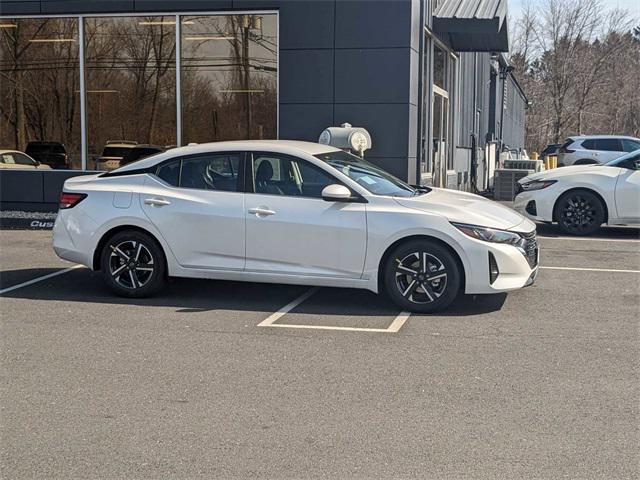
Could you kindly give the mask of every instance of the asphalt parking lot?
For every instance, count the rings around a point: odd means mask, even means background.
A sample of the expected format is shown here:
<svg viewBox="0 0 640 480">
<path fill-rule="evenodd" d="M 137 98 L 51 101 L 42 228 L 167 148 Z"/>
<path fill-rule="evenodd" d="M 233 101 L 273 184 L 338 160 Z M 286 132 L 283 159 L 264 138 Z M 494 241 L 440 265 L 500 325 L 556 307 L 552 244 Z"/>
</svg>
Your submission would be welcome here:
<svg viewBox="0 0 640 480">
<path fill-rule="evenodd" d="M 639 402 L 640 232 L 636 229 L 607 229 L 592 239 L 565 238 L 549 227 L 541 227 L 541 273 L 533 286 L 508 295 L 461 297 L 449 313 L 429 316 L 404 315 L 383 299 L 364 291 L 176 279 L 160 297 L 129 301 L 110 295 L 96 274 L 57 259 L 50 246 L 51 231 L 0 231 L 1 390 L 2 479 L 223 478 L 639 478 Z"/>
</svg>

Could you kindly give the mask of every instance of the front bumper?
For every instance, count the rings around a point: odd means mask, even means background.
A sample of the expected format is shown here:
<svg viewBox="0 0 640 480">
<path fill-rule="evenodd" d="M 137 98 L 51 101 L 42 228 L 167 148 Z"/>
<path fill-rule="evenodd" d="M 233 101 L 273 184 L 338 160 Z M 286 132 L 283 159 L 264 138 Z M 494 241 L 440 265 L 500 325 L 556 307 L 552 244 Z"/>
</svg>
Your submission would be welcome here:
<svg viewBox="0 0 640 480">
<path fill-rule="evenodd" d="M 512 291 L 533 284 L 537 276 L 540 255 L 535 231 L 530 234 L 530 238 L 527 242 L 524 252 L 515 246 L 485 242 L 474 240 L 473 257 L 473 262 L 467 273 L 465 293 L 470 294 L 489 294 Z M 499 274 L 495 278 L 491 271 L 490 260 L 492 256 Z"/>
<path fill-rule="evenodd" d="M 553 186 L 546 189 L 520 193 L 515 197 L 514 204 L 514 209 L 531 220 L 541 222 L 553 222 L 553 209 L 558 195 Z M 532 204 L 535 205 L 535 211 L 532 207 Z"/>
</svg>

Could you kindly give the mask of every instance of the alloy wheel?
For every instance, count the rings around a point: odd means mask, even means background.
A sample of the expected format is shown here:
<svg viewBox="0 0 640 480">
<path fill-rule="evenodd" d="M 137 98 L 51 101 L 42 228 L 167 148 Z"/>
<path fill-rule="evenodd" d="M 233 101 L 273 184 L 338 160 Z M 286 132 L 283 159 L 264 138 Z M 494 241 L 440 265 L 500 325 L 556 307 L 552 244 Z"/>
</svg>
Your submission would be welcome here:
<svg viewBox="0 0 640 480">
<path fill-rule="evenodd" d="M 114 245 L 110 245 L 109 267 L 110 275 L 117 284 L 124 288 L 134 290 L 144 287 L 152 278 L 155 270 L 154 259 L 149 249 L 142 242 L 135 240 L 126 240 Z"/>
<path fill-rule="evenodd" d="M 587 230 L 593 226 L 597 213 L 596 208 L 592 203 L 590 199 L 579 194 L 575 194 L 568 198 L 565 206 L 561 213 L 561 221 L 567 229 L 578 231 Z"/>
<path fill-rule="evenodd" d="M 428 304 L 433 302 L 440 297 L 446 291 L 448 273 L 443 262 L 435 256 L 425 251 L 416 251 L 406 255 L 403 259 L 395 258 L 395 280 L 396 286 L 401 295 L 412 303 L 419 304 Z"/>
</svg>

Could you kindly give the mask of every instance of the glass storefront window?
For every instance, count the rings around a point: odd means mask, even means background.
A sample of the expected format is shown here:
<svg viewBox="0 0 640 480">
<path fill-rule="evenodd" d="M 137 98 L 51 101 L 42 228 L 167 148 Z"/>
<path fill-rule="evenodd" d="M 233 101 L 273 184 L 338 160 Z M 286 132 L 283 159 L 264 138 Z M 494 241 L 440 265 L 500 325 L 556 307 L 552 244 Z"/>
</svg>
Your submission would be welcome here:
<svg viewBox="0 0 640 480">
<path fill-rule="evenodd" d="M 3 18 L 0 22 L 0 149 L 18 150 L 27 153 L 36 160 L 53 168 L 81 168 L 81 130 L 79 86 L 80 82 L 78 22 L 76 18 L 19 19 Z"/>
<path fill-rule="evenodd" d="M 277 16 L 273 14 L 254 15 L 213 15 L 183 16 L 181 28 L 181 49 L 182 67 L 181 78 L 183 143 L 241 139 L 273 139 L 277 137 Z"/>
<path fill-rule="evenodd" d="M 447 52 L 437 46 L 434 46 L 434 61 L 433 72 L 434 84 L 448 91 L 447 79 L 448 61 L 448 56 Z"/>
<path fill-rule="evenodd" d="M 103 15 L 63 18 L 0 18 L 0 149 L 22 151 L 55 168 L 82 168 L 108 170 L 145 155 L 181 144 L 240 139 L 277 139 L 277 99 L 278 18 L 276 13 L 255 14 L 145 15 L 136 16 Z"/>
<path fill-rule="evenodd" d="M 176 16 L 154 16 L 150 17 L 105 17 L 87 18 L 85 22 L 86 94 L 88 168 L 109 169 L 118 167 L 128 151 L 141 144 L 165 148 L 176 144 L 176 45 Z"/>
</svg>

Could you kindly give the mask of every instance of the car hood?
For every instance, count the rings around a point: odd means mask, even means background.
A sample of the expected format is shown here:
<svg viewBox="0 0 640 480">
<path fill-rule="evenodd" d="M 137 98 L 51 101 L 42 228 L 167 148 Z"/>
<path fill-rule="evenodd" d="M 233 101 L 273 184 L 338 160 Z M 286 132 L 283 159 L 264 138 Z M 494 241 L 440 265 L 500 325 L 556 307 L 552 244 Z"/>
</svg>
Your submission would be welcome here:
<svg viewBox="0 0 640 480">
<path fill-rule="evenodd" d="M 511 229 L 524 232 L 528 232 L 534 229 L 535 225 L 517 212 L 499 203 L 474 194 L 437 188 L 433 188 L 429 193 L 414 197 L 393 197 L 397 203 L 408 208 L 412 208 L 442 216 L 453 222 L 463 223 L 504 230 Z"/>
<path fill-rule="evenodd" d="M 596 173 L 604 171 L 610 171 L 611 167 L 594 164 L 585 165 L 569 166 L 544 171 L 532 174 L 519 180 L 519 183 L 524 183 L 529 181 L 546 180 L 550 180 L 587 172 L 590 173 Z"/>
</svg>

